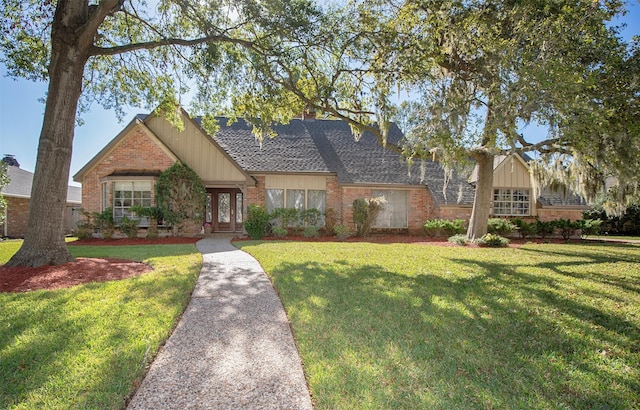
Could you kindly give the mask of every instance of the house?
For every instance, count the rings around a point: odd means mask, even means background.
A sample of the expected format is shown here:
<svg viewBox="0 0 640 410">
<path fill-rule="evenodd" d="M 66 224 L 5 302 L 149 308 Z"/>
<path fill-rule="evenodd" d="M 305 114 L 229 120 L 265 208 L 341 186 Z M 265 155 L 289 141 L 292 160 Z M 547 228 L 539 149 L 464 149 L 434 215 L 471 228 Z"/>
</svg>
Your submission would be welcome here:
<svg viewBox="0 0 640 410">
<path fill-rule="evenodd" d="M 242 232 L 244 215 L 250 203 L 264 205 L 269 210 L 284 207 L 302 209 L 315 208 L 331 216 L 335 222 L 353 227 L 352 210 L 354 199 L 384 196 L 386 205 L 374 224 L 376 230 L 418 233 L 428 218 L 469 218 L 474 194 L 473 187 L 468 180 L 455 174 L 447 178 L 440 164 L 431 160 L 417 161 L 409 166 L 399 154 L 378 145 L 375 136 L 365 133 L 356 141 L 348 124 L 341 121 L 311 118 L 294 119 L 289 124 L 275 126 L 277 137 L 258 142 L 252 133 L 252 127 L 242 120 L 229 125 L 226 119 L 219 118 L 220 129 L 213 137 L 203 129 L 199 118 L 190 118 L 186 112 L 181 111 L 185 129 L 179 130 L 162 117 L 154 114 L 136 116 L 125 128 L 74 176 L 74 181 L 82 183 L 82 205 L 88 211 L 101 211 L 112 206 L 116 223 L 135 205 L 149 206 L 154 203 L 154 184 L 161 172 L 179 160 L 194 169 L 202 179 L 207 189 L 206 208 L 203 212 L 202 225 L 211 224 L 214 232 Z M 396 125 L 392 125 L 387 139 L 392 143 L 398 143 L 404 137 Z M 199 224 L 191 229 L 193 234 L 201 228 Z"/>
<path fill-rule="evenodd" d="M 528 162 L 532 160 L 526 155 L 512 154 L 510 155 L 499 155 L 494 158 L 494 164 L 492 216 L 497 217 L 515 217 L 525 219 L 537 218 L 544 221 L 553 220 L 561 218 L 575 220 L 582 219 L 582 213 L 589 208 L 584 198 L 568 190 L 564 191 L 556 190 L 549 187 L 542 187 L 536 196 L 535 185 Z M 477 179 L 477 170 L 473 171 L 470 181 L 473 185 Z"/>
<path fill-rule="evenodd" d="M 17 160 L 13 156 L 7 155 L 1 160 L 7 164 L 7 175 L 10 180 L 9 184 L 3 188 L 1 192 L 7 202 L 3 227 L 3 236 L 13 238 L 23 238 L 25 233 L 28 217 L 31 191 L 34 173 L 21 169 Z M 80 211 L 82 195 L 82 187 L 68 186 L 67 199 L 65 211 L 65 233 L 69 233 L 76 228 L 76 224 L 81 218 Z"/>
</svg>

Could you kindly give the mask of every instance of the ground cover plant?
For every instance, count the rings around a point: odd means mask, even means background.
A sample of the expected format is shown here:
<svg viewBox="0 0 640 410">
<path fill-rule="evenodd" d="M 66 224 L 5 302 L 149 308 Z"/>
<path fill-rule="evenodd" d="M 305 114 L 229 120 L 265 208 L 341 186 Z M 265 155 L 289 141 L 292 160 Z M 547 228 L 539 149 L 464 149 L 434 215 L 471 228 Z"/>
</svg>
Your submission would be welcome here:
<svg viewBox="0 0 640 410">
<path fill-rule="evenodd" d="M 273 241 L 249 241 L 235 244 L 257 257 L 274 282 L 289 316 L 317 409 L 376 408 L 413 409 L 567 408 L 576 409 L 628 409 L 640 406 L 640 246 L 597 244 L 530 244 L 515 248 L 465 248 L 410 244 L 334 243 L 312 243 Z"/>
<path fill-rule="evenodd" d="M 141 380 L 145 370 L 160 345 L 169 335 L 188 302 L 203 260 L 192 243 L 175 245 L 73 246 L 69 248 L 74 257 L 114 257 L 143 261 L 153 266 L 153 271 L 125 280 L 85 284 L 65 289 L 0 294 L 0 408 L 15 409 L 89 408 L 120 409 Z M 0 263 L 5 263 L 20 245 L 20 241 L 0 242 Z"/>
</svg>

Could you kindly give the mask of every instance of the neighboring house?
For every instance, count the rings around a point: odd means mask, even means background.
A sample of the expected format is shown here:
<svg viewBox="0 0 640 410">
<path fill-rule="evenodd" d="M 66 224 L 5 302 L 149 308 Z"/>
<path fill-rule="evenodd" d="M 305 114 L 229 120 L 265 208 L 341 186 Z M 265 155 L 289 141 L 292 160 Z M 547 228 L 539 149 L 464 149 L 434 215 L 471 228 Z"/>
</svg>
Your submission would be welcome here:
<svg viewBox="0 0 640 410">
<path fill-rule="evenodd" d="M 24 237 L 28 218 L 30 199 L 33 177 L 33 173 L 19 168 L 19 164 L 11 156 L 7 156 L 2 160 L 8 164 L 7 169 L 7 174 L 10 179 L 9 184 L 2 189 L 2 194 L 7 202 L 7 206 L 2 233 L 3 237 L 18 238 Z M 82 187 L 69 186 L 67 193 L 67 202 L 65 212 L 65 234 L 70 232 L 76 228 L 76 224 L 81 218 L 80 211 L 82 195 Z"/>
<path fill-rule="evenodd" d="M 208 135 L 201 126 L 199 118 L 192 119 L 183 111 L 184 130 L 180 131 L 163 118 L 154 114 L 137 116 L 106 146 L 73 177 L 75 181 L 82 183 L 82 203 L 85 210 L 100 212 L 109 207 L 113 208 L 116 224 L 135 205 L 148 206 L 154 204 L 154 184 L 161 172 L 179 160 L 194 169 L 207 187 L 207 205 L 203 212 L 202 224 L 211 224 L 214 232 L 242 232 L 244 215 L 250 203 L 264 205 L 270 210 L 283 207 L 302 209 L 315 208 L 334 216 L 336 222 L 353 227 L 352 208 L 355 199 L 383 195 L 386 200 L 385 208 L 374 224 L 374 229 L 419 233 L 428 218 L 468 218 L 473 200 L 473 187 L 467 180 L 454 174 L 445 185 L 445 174 L 439 163 L 428 160 L 418 161 L 409 167 L 400 155 L 378 145 L 373 135 L 365 133 L 359 140 L 355 139 L 347 123 L 340 121 L 310 118 L 294 119 L 287 125 L 276 126 L 277 137 L 259 143 L 253 135 L 251 126 L 241 120 L 229 126 L 226 119 L 219 118 L 220 129 L 215 136 Z M 398 143 L 404 136 L 394 124 L 389 131 L 388 141 Z M 192 228 L 193 233 L 201 227 Z"/>
</svg>

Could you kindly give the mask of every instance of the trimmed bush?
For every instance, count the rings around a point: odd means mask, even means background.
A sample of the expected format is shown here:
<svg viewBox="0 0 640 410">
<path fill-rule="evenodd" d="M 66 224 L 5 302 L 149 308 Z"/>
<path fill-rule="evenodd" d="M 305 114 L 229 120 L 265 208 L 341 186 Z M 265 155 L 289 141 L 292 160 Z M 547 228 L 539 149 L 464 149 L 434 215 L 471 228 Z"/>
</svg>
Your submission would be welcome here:
<svg viewBox="0 0 640 410">
<path fill-rule="evenodd" d="M 517 228 L 518 233 L 520 234 L 521 238 L 525 239 L 525 238 L 536 235 L 537 231 L 535 223 L 529 223 L 521 219 L 517 218 L 512 220 L 512 222 Z"/>
<path fill-rule="evenodd" d="M 465 221 L 460 219 L 452 220 L 436 219 L 432 219 L 427 221 L 423 226 L 424 231 L 427 236 L 434 237 L 447 236 L 447 237 L 465 233 L 465 226 L 464 228 Z"/>
<path fill-rule="evenodd" d="M 487 231 L 492 234 L 496 234 L 500 236 L 506 235 L 516 230 L 517 226 L 513 224 L 510 220 L 503 218 L 490 218 L 488 221 Z"/>
<path fill-rule="evenodd" d="M 119 227 L 122 232 L 129 238 L 136 238 L 138 233 L 138 227 L 139 223 L 137 219 L 128 218 L 125 214 L 122 219 Z"/>
<path fill-rule="evenodd" d="M 265 207 L 258 205 L 250 205 L 248 209 L 247 216 L 244 222 L 244 227 L 251 239 L 258 240 L 263 238 L 269 225 L 270 216 Z"/>
<path fill-rule="evenodd" d="M 448 238 L 448 241 L 455 244 L 462 246 L 465 246 L 469 244 L 469 239 L 463 234 L 458 234 Z"/>
<path fill-rule="evenodd" d="M 288 231 L 287 229 L 280 226 L 275 226 L 271 228 L 271 233 L 274 237 L 281 238 L 285 237 L 288 235 Z"/>
<path fill-rule="evenodd" d="M 335 224 L 333 230 L 338 240 L 342 242 L 343 241 L 348 237 L 352 234 L 351 233 L 348 227 L 344 225 L 339 224 Z"/>
<path fill-rule="evenodd" d="M 304 237 L 311 238 L 315 238 L 319 236 L 319 230 L 317 226 L 313 225 L 310 225 L 306 226 L 303 232 Z"/>
<path fill-rule="evenodd" d="M 476 240 L 475 243 L 483 247 L 506 247 L 509 243 L 509 239 L 508 239 L 496 234 L 488 233 L 481 238 Z"/>
<path fill-rule="evenodd" d="M 601 226 L 603 221 L 599 219 L 585 219 L 577 222 L 580 222 L 581 236 L 584 240 L 590 235 L 596 235 L 600 233 Z"/>
</svg>

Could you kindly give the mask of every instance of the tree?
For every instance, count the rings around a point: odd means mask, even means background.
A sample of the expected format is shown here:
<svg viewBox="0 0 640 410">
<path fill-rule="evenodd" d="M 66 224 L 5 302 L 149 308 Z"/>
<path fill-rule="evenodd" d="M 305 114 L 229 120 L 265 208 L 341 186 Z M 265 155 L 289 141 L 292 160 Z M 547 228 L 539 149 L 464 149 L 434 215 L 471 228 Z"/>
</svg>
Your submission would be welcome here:
<svg viewBox="0 0 640 410">
<path fill-rule="evenodd" d="M 164 171 L 159 177 L 155 185 L 156 197 L 158 208 L 162 210 L 162 215 L 166 223 L 171 225 L 175 234 L 180 232 L 183 224 L 189 221 L 201 221 L 206 197 L 206 189 L 201 179 L 195 171 L 181 162 L 177 162 Z"/>
<path fill-rule="evenodd" d="M 201 97 L 207 95 L 220 84 L 225 86 L 215 92 L 215 101 L 226 101 L 225 89 L 252 87 L 244 81 L 254 75 L 251 62 L 239 58 L 237 48 L 246 48 L 256 55 L 266 55 L 271 45 L 313 38 L 314 20 L 319 14 L 307 0 L 282 1 L 270 0 L 259 2 L 247 0 L 231 4 L 221 1 L 160 0 L 156 2 L 113 0 L 100 0 L 91 5 L 89 0 L 5 0 L 0 11 L 2 31 L 0 42 L 1 58 L 11 76 L 48 81 L 48 90 L 31 195 L 31 206 L 23 246 L 8 262 L 8 266 L 35 266 L 64 263 L 72 259 L 63 239 L 63 217 L 75 124 L 82 121 L 76 115 L 89 109 L 94 102 L 119 110 L 125 105 L 154 107 L 160 103 L 159 111 L 180 127 L 176 108 L 177 100 L 196 82 Z M 262 111 L 264 122 L 278 116 L 277 108 L 284 104 L 274 104 L 271 112 Z M 277 99 L 282 96 L 263 94 L 263 100 Z M 287 112 L 300 108 L 299 104 L 291 104 Z"/>
<path fill-rule="evenodd" d="M 616 175 L 627 181 L 638 174 L 638 141 L 637 122 L 631 115 L 637 112 L 637 87 L 628 72 L 637 65 L 637 52 L 631 53 L 617 35 L 616 28 L 607 28 L 607 22 L 622 9 L 622 2 L 564 1 L 555 2 L 479 1 L 404 1 L 391 8 L 387 2 L 366 9 L 367 21 L 374 21 L 375 32 L 387 34 L 378 36 L 387 51 L 383 61 L 399 74 L 381 76 L 381 82 L 410 89 L 420 97 L 404 106 L 407 111 L 406 132 L 410 140 L 404 151 L 410 157 L 437 156 L 448 168 L 472 158 L 478 169 L 474 204 L 467 235 L 470 239 L 479 238 L 486 232 L 492 196 L 494 155 L 516 152 L 540 152 L 540 168 L 572 171 L 571 185 L 592 196 L 607 175 Z M 547 139 L 531 144 L 520 129 L 531 121 L 549 128 Z M 625 158 L 611 154 L 629 146 L 631 155 Z"/>
</svg>

